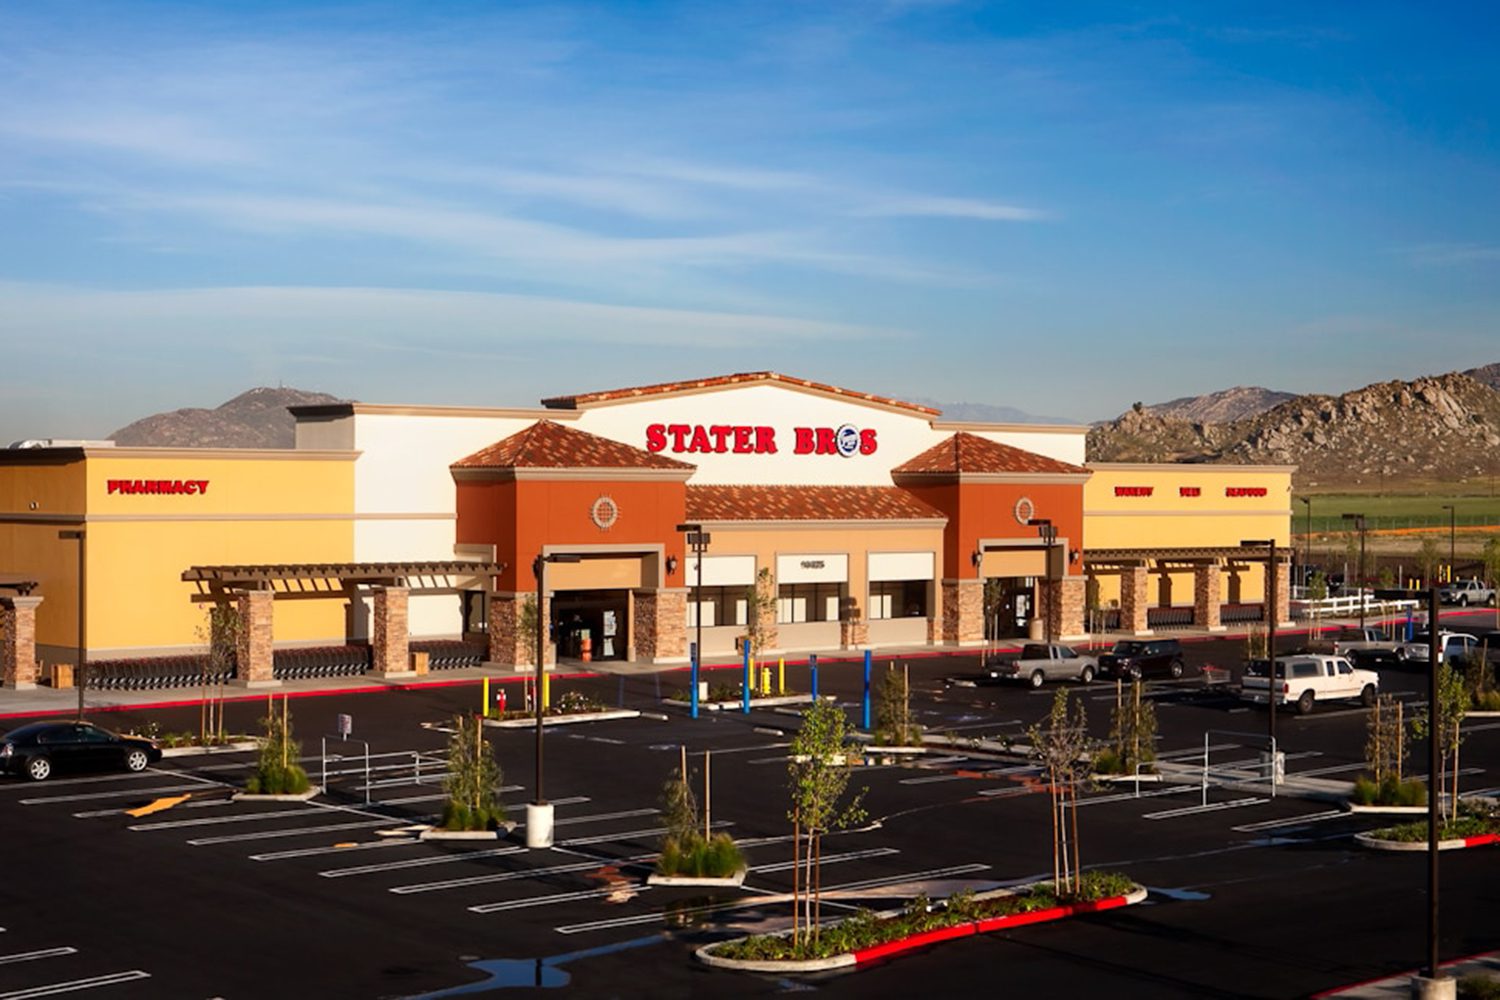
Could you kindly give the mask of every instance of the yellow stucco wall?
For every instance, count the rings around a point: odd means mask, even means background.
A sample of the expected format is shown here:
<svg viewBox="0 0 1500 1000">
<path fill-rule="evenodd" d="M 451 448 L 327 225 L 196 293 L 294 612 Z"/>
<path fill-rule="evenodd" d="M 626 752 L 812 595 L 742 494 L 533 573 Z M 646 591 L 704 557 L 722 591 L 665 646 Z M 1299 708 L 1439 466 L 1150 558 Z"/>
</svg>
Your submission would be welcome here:
<svg viewBox="0 0 1500 1000">
<path fill-rule="evenodd" d="M 196 646 L 205 611 L 189 599 L 196 589 L 179 578 L 192 565 L 353 560 L 353 454 L 155 449 L 92 449 L 60 475 L 56 465 L 10 461 L 0 471 L 0 569 L 35 577 L 44 600 L 38 615 L 38 646 L 69 648 L 76 644 L 76 542 L 58 540 L 57 531 L 77 527 L 82 513 L 87 536 L 86 640 L 91 657 L 134 654 Z M 336 640 L 345 633 L 343 600 L 276 601 L 274 638 L 278 641 Z M 110 481 L 191 482 L 208 484 L 194 493 L 127 493 Z M 53 498 L 55 521 L 20 520 L 16 515 L 36 517 L 28 504 L 35 497 Z"/>
</svg>

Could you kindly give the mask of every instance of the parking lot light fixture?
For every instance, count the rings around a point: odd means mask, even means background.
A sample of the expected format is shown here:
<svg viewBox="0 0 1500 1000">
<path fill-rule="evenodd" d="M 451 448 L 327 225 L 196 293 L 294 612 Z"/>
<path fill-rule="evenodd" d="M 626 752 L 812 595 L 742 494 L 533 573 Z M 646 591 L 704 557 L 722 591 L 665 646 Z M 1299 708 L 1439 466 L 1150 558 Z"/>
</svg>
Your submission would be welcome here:
<svg viewBox="0 0 1500 1000">
<path fill-rule="evenodd" d="M 526 846 L 530 848 L 551 848 L 553 838 L 553 807 L 545 798 L 543 780 L 543 709 L 541 693 L 544 680 L 544 665 L 548 646 L 548 615 L 544 613 L 545 571 L 547 563 L 578 563 L 582 557 L 575 553 L 539 553 L 535 558 L 532 566 L 536 582 L 536 639 L 534 703 L 535 715 L 535 788 L 533 802 L 527 805 Z"/>
<path fill-rule="evenodd" d="M 1277 770 L 1275 679 L 1277 599 L 1277 573 L 1278 547 L 1275 539 L 1241 540 L 1240 545 L 1245 548 L 1267 548 L 1265 588 L 1265 618 L 1267 625 L 1267 698 L 1268 720 L 1268 774 L 1272 797 L 1276 796 Z"/>
<path fill-rule="evenodd" d="M 1365 513 L 1343 513 L 1342 519 L 1353 523 L 1360 536 L 1360 549 L 1358 565 L 1358 582 L 1360 602 L 1359 613 L 1359 624 L 1362 631 L 1365 626 L 1366 604 L 1364 591 L 1365 585 L 1365 568 L 1366 534 L 1367 523 Z"/>
<path fill-rule="evenodd" d="M 1046 565 L 1044 578 L 1046 600 L 1043 612 L 1045 640 L 1049 645 L 1053 640 L 1052 617 L 1053 603 L 1056 597 L 1053 586 L 1052 565 L 1051 555 L 1056 542 L 1057 530 L 1050 518 L 1031 518 L 1026 522 L 1030 526 L 1037 528 L 1044 545 Z"/>
<path fill-rule="evenodd" d="M 1312 497 L 1300 497 L 1299 499 L 1305 506 L 1304 554 L 1302 570 L 1300 576 L 1301 585 L 1305 587 L 1309 584 L 1308 577 L 1311 564 L 1311 542 L 1312 538 L 1311 517 Z"/>
<path fill-rule="evenodd" d="M 78 541 L 77 586 L 77 635 L 76 664 L 74 682 L 77 692 L 77 719 L 82 720 L 84 716 L 84 704 L 86 680 L 85 604 L 86 596 L 86 531 L 77 529 L 59 531 L 59 539 Z"/>
<path fill-rule="evenodd" d="M 1449 583 L 1457 582 L 1456 569 L 1456 512 L 1455 505 L 1447 504 L 1442 507 L 1450 513 L 1450 548 L 1449 571 Z"/>
<path fill-rule="evenodd" d="M 703 560 L 712 536 L 704 531 L 700 523 L 683 523 L 676 526 L 677 531 L 684 534 L 687 546 L 693 553 L 696 561 L 695 604 L 695 624 L 696 636 L 693 656 L 690 665 L 690 717 L 697 719 L 699 714 L 698 692 L 701 664 L 703 656 L 702 627 L 702 610 Z"/>
</svg>

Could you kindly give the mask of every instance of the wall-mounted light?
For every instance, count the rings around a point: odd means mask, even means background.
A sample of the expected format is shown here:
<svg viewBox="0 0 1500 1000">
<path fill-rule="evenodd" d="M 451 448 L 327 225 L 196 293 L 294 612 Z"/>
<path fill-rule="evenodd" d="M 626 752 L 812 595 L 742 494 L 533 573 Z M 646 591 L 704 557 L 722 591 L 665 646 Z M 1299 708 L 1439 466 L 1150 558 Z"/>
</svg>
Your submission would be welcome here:
<svg viewBox="0 0 1500 1000">
<path fill-rule="evenodd" d="M 971 560 L 973 565 L 976 569 L 981 566 L 983 559 L 983 552 L 981 549 L 977 549 L 972 553 Z"/>
<path fill-rule="evenodd" d="M 1069 549 L 1069 560 L 1070 564 L 1078 562 L 1082 553 L 1077 549 Z"/>
<path fill-rule="evenodd" d="M 675 573 L 678 565 L 678 560 L 676 556 L 672 555 L 668 555 L 666 558 L 666 570 L 669 575 Z"/>
</svg>

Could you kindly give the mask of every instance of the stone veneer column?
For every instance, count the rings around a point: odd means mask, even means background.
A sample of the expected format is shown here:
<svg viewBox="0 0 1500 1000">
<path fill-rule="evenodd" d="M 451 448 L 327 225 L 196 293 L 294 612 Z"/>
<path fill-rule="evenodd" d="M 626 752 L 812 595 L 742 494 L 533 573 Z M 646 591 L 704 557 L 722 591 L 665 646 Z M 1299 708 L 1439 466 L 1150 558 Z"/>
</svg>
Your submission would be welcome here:
<svg viewBox="0 0 1500 1000">
<path fill-rule="evenodd" d="M 36 596 L 0 597 L 0 684 L 7 688 L 22 690 L 35 688 L 37 679 L 37 665 L 35 647 L 35 610 L 44 598 Z"/>
<path fill-rule="evenodd" d="M 1123 631 L 1139 635 L 1150 634 L 1147 615 L 1148 589 L 1148 575 L 1145 566 L 1124 568 L 1121 572 L 1120 599 L 1121 614 L 1120 619 L 1120 626 Z"/>
<path fill-rule="evenodd" d="M 1279 627 L 1293 624 L 1290 617 L 1290 588 L 1289 563 L 1278 559 L 1275 564 L 1276 602 L 1276 621 Z"/>
<path fill-rule="evenodd" d="M 983 581 L 978 579 L 947 579 L 942 582 L 942 640 L 944 644 L 963 646 L 979 645 L 983 643 Z"/>
<path fill-rule="evenodd" d="M 861 617 L 853 619 L 847 619 L 840 622 L 840 643 L 842 649 L 861 649 L 869 646 L 869 623 Z"/>
<path fill-rule="evenodd" d="M 653 663 L 685 661 L 687 656 L 687 628 L 686 623 L 687 591 L 682 589 L 634 590 L 632 633 L 631 638 L 637 661 Z"/>
<path fill-rule="evenodd" d="M 409 650 L 409 588 L 401 586 L 378 586 L 373 589 L 372 671 L 382 676 L 410 673 Z"/>
<path fill-rule="evenodd" d="M 1054 581 L 1048 581 L 1050 591 L 1047 606 L 1051 623 L 1052 634 L 1059 639 L 1085 636 L 1084 610 L 1087 581 L 1083 576 L 1068 576 Z"/>
<path fill-rule="evenodd" d="M 520 635 L 519 626 L 521 611 L 528 599 L 535 600 L 535 593 L 506 594 L 497 592 L 491 595 L 488 621 L 489 660 L 495 663 L 512 665 L 518 670 L 535 667 L 528 640 Z M 549 641 L 546 645 L 545 664 L 552 667 L 556 661 L 556 647 Z M 545 596 L 541 611 L 544 622 L 550 614 L 550 596 Z"/>
<path fill-rule="evenodd" d="M 1222 599 L 1220 567 L 1216 564 L 1194 565 L 1194 624 L 1210 631 L 1225 631 L 1226 627 L 1221 624 L 1221 613 Z"/>
<path fill-rule="evenodd" d="M 273 667 L 273 594 L 270 590 L 241 591 L 237 600 L 241 627 L 237 642 L 237 672 L 236 683 L 241 686 L 259 687 L 276 685 Z"/>
</svg>

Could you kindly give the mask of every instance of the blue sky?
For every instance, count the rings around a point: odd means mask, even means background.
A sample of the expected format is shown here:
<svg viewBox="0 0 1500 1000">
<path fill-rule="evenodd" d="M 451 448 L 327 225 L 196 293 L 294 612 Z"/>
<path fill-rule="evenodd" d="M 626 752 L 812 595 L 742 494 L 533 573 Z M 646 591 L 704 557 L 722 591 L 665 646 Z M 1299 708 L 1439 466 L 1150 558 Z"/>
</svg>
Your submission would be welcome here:
<svg viewBox="0 0 1500 1000">
<path fill-rule="evenodd" d="M 282 383 L 369 401 L 518 405 L 556 394 L 766 367 L 875 393 L 997 404 L 1080 421 L 1112 416 L 1131 405 L 1244 384 L 1333 393 L 1375 381 L 1500 362 L 1500 129 L 1493 62 L 1497 14 L 1485 4 L 997 4 L 909 0 L 850 3 L 432 3 L 0 4 L 0 438 L 103 435 L 148 412 L 217 403 L 253 385 Z"/>
</svg>

